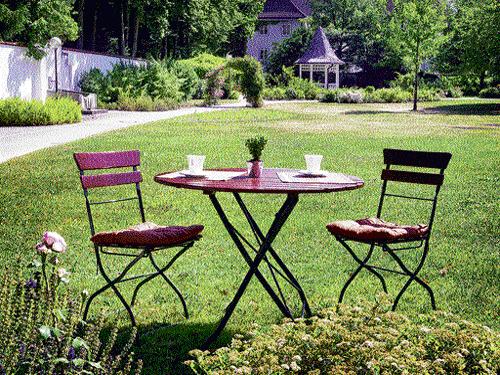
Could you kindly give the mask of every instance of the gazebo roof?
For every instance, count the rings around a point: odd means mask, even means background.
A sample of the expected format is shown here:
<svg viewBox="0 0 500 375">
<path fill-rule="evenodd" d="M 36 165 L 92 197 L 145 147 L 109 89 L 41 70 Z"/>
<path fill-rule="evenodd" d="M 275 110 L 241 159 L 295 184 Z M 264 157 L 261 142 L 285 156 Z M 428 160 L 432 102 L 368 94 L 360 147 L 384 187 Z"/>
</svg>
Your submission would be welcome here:
<svg viewBox="0 0 500 375">
<path fill-rule="evenodd" d="M 341 65 L 346 64 L 337 57 L 330 44 L 322 28 L 319 26 L 311 40 L 307 49 L 303 56 L 295 62 L 296 65 L 301 64 L 336 64 Z"/>
<path fill-rule="evenodd" d="M 259 20 L 291 20 L 304 18 L 310 14 L 310 10 L 307 5 L 306 0 L 267 0 L 264 5 L 263 11 L 258 17 Z"/>
</svg>

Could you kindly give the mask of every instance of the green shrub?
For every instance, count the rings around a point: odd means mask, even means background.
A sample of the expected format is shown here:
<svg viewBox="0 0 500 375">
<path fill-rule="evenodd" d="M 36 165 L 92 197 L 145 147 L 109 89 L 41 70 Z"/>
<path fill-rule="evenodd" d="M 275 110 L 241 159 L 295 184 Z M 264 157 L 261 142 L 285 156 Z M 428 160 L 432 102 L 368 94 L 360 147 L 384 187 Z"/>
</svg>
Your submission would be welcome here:
<svg viewBox="0 0 500 375">
<path fill-rule="evenodd" d="M 180 85 L 179 90 L 182 92 L 184 100 L 189 100 L 195 98 L 201 98 L 201 79 L 199 78 L 192 65 L 185 62 L 185 60 L 173 62 L 172 69 L 172 73 L 180 79 Z"/>
<path fill-rule="evenodd" d="M 500 85 L 496 86 L 494 86 L 484 89 L 479 92 L 479 96 L 483 98 L 500 98 Z"/>
<path fill-rule="evenodd" d="M 112 70 L 107 73 L 103 78 L 98 71 L 93 70 L 82 76 L 79 84 L 82 89 L 94 89 L 100 101 L 104 103 L 113 103 L 118 102 L 119 97 L 125 96 L 133 98 L 138 98 L 148 96 L 154 100 L 158 99 L 172 101 L 178 101 L 189 96 L 191 92 L 187 85 L 182 92 L 181 85 L 189 81 L 189 74 L 186 69 L 172 67 L 166 62 L 153 61 L 147 67 L 143 66 L 135 66 L 122 63 L 114 65 Z"/>
<path fill-rule="evenodd" d="M 79 82 L 79 86 L 82 91 L 86 92 L 95 93 L 99 93 L 104 84 L 106 78 L 104 74 L 97 68 L 92 68 L 88 73 L 83 74 Z"/>
<path fill-rule="evenodd" d="M 82 118 L 82 113 L 80 104 L 70 98 L 66 97 L 59 98 L 48 98 L 45 103 L 45 108 L 49 115 L 49 123 L 54 124 L 71 123 L 80 122 Z"/>
<path fill-rule="evenodd" d="M 135 339 L 137 329 L 133 329 L 127 342 L 120 345 L 116 344 L 118 332 L 116 328 L 112 330 L 106 343 L 102 343 L 100 338 L 104 319 L 102 318 L 95 324 L 81 322 L 81 310 L 88 293 L 85 291 L 78 296 L 66 290 L 62 294 L 58 286 L 69 282 L 66 270 L 59 267 L 59 258 L 66 250 L 66 244 L 63 238 L 55 232 L 45 232 L 42 242 L 36 245 L 36 255 L 29 267 L 35 271 L 27 283 L 19 273 L 2 272 L 0 290 L 0 372 L 7 375 L 16 374 L 94 374 L 98 375 L 113 374 L 140 374 L 143 363 L 133 364 L 133 354 L 128 353 Z"/>
<path fill-rule="evenodd" d="M 280 87 L 275 87 L 271 88 L 265 88 L 263 94 L 263 98 L 267 100 L 282 100 L 286 99 L 286 92 L 284 88 Z"/>
<path fill-rule="evenodd" d="M 376 90 L 371 94 L 367 96 L 366 100 L 367 102 L 384 103 L 399 103 L 408 102 L 412 100 L 413 96 L 411 92 L 402 89 L 398 87 L 394 88 L 384 88 Z"/>
<path fill-rule="evenodd" d="M 44 104 L 38 100 L 25 101 L 19 98 L 9 98 L 11 99 L 0 100 L 0 126 L 37 126 L 77 122 L 81 121 L 81 108 L 78 103 L 69 98 L 48 98 Z"/>
<path fill-rule="evenodd" d="M 368 94 L 370 94 L 374 92 L 375 91 L 375 87 L 373 86 L 368 86 L 365 88 L 365 92 Z"/>
<path fill-rule="evenodd" d="M 145 94 L 138 97 L 132 97 L 125 93 L 120 93 L 117 101 L 112 103 L 103 103 L 104 107 L 111 110 L 134 111 L 166 111 L 175 109 L 179 108 L 179 102 L 173 99 L 152 99 L 149 95 Z"/>
<path fill-rule="evenodd" d="M 265 84 L 265 80 L 263 74 L 261 64 L 252 57 L 246 56 L 243 58 L 235 58 L 228 61 L 226 67 L 237 70 L 241 72 L 240 83 L 241 90 L 246 99 L 253 108 L 262 106 L 263 102 L 263 97 L 262 97 Z"/>
<path fill-rule="evenodd" d="M 417 97 L 419 101 L 438 101 L 441 99 L 441 95 L 439 93 L 436 89 L 419 89 L 417 93 Z"/>
<path fill-rule="evenodd" d="M 338 312 L 334 309 L 326 309 L 318 316 L 307 320 L 298 319 L 294 322 L 285 319 L 283 323 L 266 329 L 257 326 L 245 335 L 235 335 L 230 346 L 217 349 L 214 353 L 195 350 L 189 353 L 196 359 L 185 362 L 198 374 L 305 374 L 312 375 L 329 374 L 333 375 L 382 374 L 496 374 L 500 369 L 500 336 L 489 328 L 466 321 L 450 313 L 438 312 L 427 315 L 419 315 L 411 319 L 401 314 L 390 312 L 379 312 L 377 306 L 350 307 L 342 306 Z"/>
<path fill-rule="evenodd" d="M 218 67 L 225 64 L 226 60 L 225 58 L 215 56 L 207 53 L 204 53 L 190 59 L 180 60 L 179 63 L 191 66 L 196 73 L 199 79 L 204 79 L 207 73 L 214 70 Z"/>
<path fill-rule="evenodd" d="M 331 102 L 339 103 L 363 103 L 365 100 L 365 95 L 362 90 L 348 89 L 342 89 L 338 89 L 328 90 L 324 93 L 320 99 L 323 102 L 333 103 Z"/>
</svg>

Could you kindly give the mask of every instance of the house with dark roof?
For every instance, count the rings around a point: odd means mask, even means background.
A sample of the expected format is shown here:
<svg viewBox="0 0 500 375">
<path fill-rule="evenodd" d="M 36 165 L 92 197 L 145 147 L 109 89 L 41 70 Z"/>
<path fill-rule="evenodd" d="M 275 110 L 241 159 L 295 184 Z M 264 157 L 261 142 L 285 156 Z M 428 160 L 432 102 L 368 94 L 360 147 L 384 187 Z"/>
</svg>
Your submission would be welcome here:
<svg viewBox="0 0 500 375">
<path fill-rule="evenodd" d="M 257 27 L 252 38 L 248 39 L 246 54 L 253 57 L 260 62 L 264 62 L 269 54 L 272 50 L 275 43 L 280 43 L 286 38 L 290 36 L 295 29 L 299 28 L 303 19 L 311 15 L 311 11 L 307 4 L 307 0 L 266 0 L 263 11 L 258 17 Z"/>
</svg>

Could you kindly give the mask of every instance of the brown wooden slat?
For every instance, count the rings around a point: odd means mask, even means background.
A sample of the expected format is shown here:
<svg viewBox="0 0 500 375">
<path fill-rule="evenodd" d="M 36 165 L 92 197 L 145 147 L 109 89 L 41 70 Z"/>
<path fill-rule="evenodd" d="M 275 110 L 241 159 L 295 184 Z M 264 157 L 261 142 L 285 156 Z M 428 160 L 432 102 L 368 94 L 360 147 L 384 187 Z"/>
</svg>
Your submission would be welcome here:
<svg viewBox="0 0 500 375">
<path fill-rule="evenodd" d="M 384 149 L 383 151 L 385 164 L 417 167 L 430 168 L 444 169 L 447 167 L 452 155 L 451 153 L 441 152 L 411 151 L 413 150 Z"/>
<path fill-rule="evenodd" d="M 433 185 L 442 185 L 444 179 L 444 175 L 440 174 L 426 173 L 409 171 L 393 170 L 384 169 L 382 172 L 382 180 L 396 181 L 401 182 L 413 183 Z"/>
<path fill-rule="evenodd" d="M 102 175 L 91 175 L 81 176 L 82 187 L 87 189 L 100 187 L 121 185 L 142 182 L 142 175 L 140 171 L 135 171 L 129 172 L 110 174 Z"/>
<path fill-rule="evenodd" d="M 110 152 L 88 153 L 75 153 L 74 157 L 78 167 L 81 170 L 87 170 L 104 169 L 125 167 L 140 166 L 140 154 L 139 150 L 129 150 L 127 151 Z"/>
</svg>

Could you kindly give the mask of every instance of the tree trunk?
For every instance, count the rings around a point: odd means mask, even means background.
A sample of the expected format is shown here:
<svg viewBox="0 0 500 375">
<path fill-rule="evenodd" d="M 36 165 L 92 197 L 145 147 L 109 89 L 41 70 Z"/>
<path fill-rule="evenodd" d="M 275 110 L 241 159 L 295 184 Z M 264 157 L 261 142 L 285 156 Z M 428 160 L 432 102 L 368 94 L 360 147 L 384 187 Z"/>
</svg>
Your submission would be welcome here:
<svg viewBox="0 0 500 375">
<path fill-rule="evenodd" d="M 98 7 L 97 3 L 94 3 L 94 8 L 93 21 L 91 39 L 90 46 L 90 50 L 92 51 L 96 51 L 96 43 L 97 27 L 98 11 Z"/>
<path fill-rule="evenodd" d="M 78 18 L 79 36 L 77 42 L 77 46 L 76 44 L 77 49 L 82 50 L 84 45 L 84 32 L 83 34 L 84 26 L 84 6 L 85 0 L 78 0 L 77 6 Z"/>
<path fill-rule="evenodd" d="M 138 38 L 139 28 L 141 20 L 140 14 L 136 9 L 135 14 L 135 19 L 133 36 L 132 51 L 131 55 L 134 59 L 136 57 L 138 42 Z"/>
<path fill-rule="evenodd" d="M 412 111 L 417 111 L 418 91 L 418 74 L 420 66 L 419 61 L 419 43 L 417 43 L 416 53 L 415 64 L 415 73 L 414 90 L 413 107 Z"/>
<path fill-rule="evenodd" d="M 119 39 L 119 54 L 122 56 L 126 55 L 125 54 L 125 18 L 125 1 L 122 0 L 120 6 L 119 13 L 120 11 L 120 20 Z"/>
</svg>

